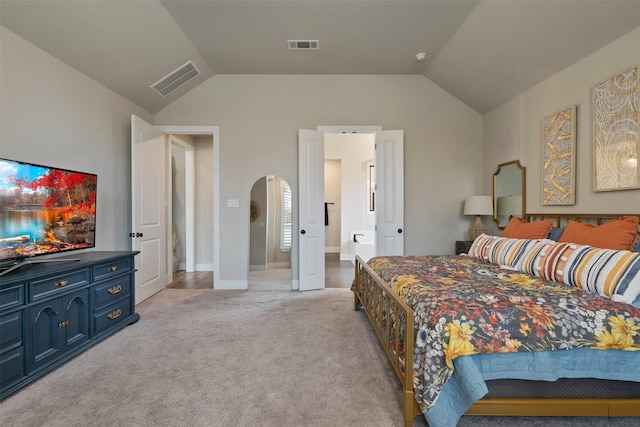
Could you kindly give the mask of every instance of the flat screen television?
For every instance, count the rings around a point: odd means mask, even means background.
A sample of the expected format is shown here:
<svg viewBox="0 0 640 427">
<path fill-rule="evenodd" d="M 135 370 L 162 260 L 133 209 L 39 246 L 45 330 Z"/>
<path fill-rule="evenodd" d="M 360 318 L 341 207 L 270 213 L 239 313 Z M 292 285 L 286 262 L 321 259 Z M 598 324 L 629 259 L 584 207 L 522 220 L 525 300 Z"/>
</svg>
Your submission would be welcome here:
<svg viewBox="0 0 640 427">
<path fill-rule="evenodd" d="M 29 263 L 70 261 L 73 259 L 52 258 L 41 256 L 95 247 L 97 175 L 89 173 L 69 170 L 0 158 L 0 276 Z"/>
</svg>

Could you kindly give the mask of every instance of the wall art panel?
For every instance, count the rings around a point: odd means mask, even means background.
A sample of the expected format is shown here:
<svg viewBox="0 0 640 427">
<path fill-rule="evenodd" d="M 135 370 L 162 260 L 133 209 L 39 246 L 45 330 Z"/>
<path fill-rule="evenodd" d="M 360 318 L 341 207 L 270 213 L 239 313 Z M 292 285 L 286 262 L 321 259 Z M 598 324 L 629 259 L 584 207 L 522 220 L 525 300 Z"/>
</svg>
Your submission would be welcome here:
<svg viewBox="0 0 640 427">
<path fill-rule="evenodd" d="M 561 111 L 551 114 L 543 119 L 542 129 L 543 141 L 543 178 L 542 205 L 575 205 L 575 163 L 576 135 L 576 106 L 570 106 Z"/>
<path fill-rule="evenodd" d="M 639 86 L 639 67 L 635 66 L 594 86 L 593 93 L 594 157 L 594 174 L 593 187 L 594 191 L 608 191 L 634 189 L 640 188 L 640 176 L 638 168 L 638 161 L 639 143 L 638 136 L 640 92 Z"/>
</svg>

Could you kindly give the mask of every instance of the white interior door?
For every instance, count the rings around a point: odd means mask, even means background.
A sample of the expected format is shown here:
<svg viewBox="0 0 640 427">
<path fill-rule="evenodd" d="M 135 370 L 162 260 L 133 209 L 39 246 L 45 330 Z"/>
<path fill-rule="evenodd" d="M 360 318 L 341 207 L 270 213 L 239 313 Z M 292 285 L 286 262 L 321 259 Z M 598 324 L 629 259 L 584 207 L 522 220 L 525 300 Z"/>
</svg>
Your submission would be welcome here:
<svg viewBox="0 0 640 427">
<path fill-rule="evenodd" d="M 403 130 L 376 131 L 376 146 L 375 150 L 376 168 L 376 254 L 380 256 L 387 255 L 404 255 L 404 213 Z"/>
<path fill-rule="evenodd" d="M 165 288 L 167 267 L 166 238 L 165 234 L 166 226 L 165 160 L 166 154 L 164 133 L 132 114 L 132 158 L 131 162 L 132 176 L 132 249 L 140 252 L 135 258 L 135 303 L 137 304 Z"/>
<path fill-rule="evenodd" d="M 299 290 L 321 289 L 325 287 L 325 262 L 324 179 L 324 133 L 320 131 L 307 130 L 299 129 L 299 235 Z"/>
</svg>

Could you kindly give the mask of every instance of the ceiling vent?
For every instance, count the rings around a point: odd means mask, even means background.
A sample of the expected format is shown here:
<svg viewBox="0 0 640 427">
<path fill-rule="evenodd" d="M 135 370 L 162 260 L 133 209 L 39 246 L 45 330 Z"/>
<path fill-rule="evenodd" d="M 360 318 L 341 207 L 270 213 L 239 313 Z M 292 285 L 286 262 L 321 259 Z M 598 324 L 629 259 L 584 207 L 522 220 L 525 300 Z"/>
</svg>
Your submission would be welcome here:
<svg viewBox="0 0 640 427">
<path fill-rule="evenodd" d="M 199 71 L 191 61 L 189 61 L 152 85 L 150 87 L 163 97 L 165 97 L 185 84 L 200 75 Z"/>
<path fill-rule="evenodd" d="M 288 40 L 288 46 L 290 50 L 319 50 L 319 40 Z"/>
</svg>

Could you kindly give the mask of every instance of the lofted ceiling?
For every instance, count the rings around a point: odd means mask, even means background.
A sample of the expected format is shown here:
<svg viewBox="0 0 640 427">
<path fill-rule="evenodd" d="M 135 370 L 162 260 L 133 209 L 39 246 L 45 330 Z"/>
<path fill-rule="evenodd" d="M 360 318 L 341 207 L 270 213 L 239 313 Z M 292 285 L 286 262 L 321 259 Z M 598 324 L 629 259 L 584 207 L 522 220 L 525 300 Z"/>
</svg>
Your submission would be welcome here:
<svg viewBox="0 0 640 427">
<path fill-rule="evenodd" d="M 215 74 L 422 74 L 480 113 L 484 114 L 557 72 L 640 26 L 640 0 L 335 0 L 0 0 L 0 22 L 2 26 L 150 112 L 154 114 Z M 149 86 L 189 61 L 193 62 L 202 74 L 166 97 L 158 96 Z M 310 51 L 288 50 L 287 39 L 319 40 L 319 49 Z M 426 59 L 420 63 L 415 57 L 418 52 L 426 52 Z"/>
</svg>

